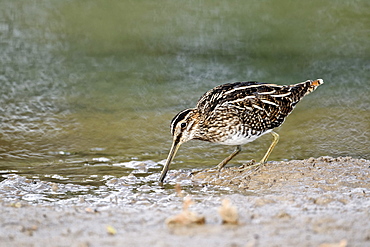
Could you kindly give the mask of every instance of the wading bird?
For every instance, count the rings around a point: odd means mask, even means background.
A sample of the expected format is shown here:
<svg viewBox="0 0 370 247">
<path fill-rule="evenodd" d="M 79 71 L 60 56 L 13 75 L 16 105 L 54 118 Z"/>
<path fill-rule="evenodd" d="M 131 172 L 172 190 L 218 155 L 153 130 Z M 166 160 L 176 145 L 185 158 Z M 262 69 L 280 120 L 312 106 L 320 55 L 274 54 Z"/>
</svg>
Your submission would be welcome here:
<svg viewBox="0 0 370 247">
<path fill-rule="evenodd" d="M 310 80 L 292 85 L 281 85 L 252 82 L 238 82 L 225 84 L 215 87 L 204 94 L 199 100 L 195 108 L 186 109 L 178 113 L 171 121 L 171 131 L 173 138 L 173 142 L 164 167 L 161 173 L 159 181 L 163 182 L 172 161 L 180 145 L 192 139 L 205 141 L 227 145 L 236 145 L 236 150 L 215 167 L 220 170 L 234 157 L 241 151 L 241 145 L 251 142 L 263 135 L 267 133 L 271 133 L 273 137 L 273 141 L 261 161 L 253 166 L 259 166 L 265 163 L 279 139 L 279 135 L 273 131 L 273 130 L 281 125 L 292 111 L 296 105 L 302 98 L 316 89 L 319 85 L 323 84 L 323 79 L 318 79 L 313 81 Z"/>
</svg>

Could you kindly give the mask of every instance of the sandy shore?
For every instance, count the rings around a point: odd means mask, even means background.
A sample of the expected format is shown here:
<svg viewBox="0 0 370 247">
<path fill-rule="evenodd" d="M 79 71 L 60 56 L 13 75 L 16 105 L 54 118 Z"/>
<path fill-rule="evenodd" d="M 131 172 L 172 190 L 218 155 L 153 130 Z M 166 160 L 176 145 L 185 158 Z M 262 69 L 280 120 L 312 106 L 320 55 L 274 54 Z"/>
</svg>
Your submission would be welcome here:
<svg viewBox="0 0 370 247">
<path fill-rule="evenodd" d="M 172 188 L 166 189 L 167 194 L 157 200 L 148 200 L 144 203 L 133 195 L 128 204 L 126 195 L 121 192 L 122 199 L 111 203 L 100 204 L 81 199 L 79 203 L 62 204 L 54 203 L 31 203 L 21 199 L 10 199 L 4 194 L 10 183 L 0 183 L 2 192 L 0 196 L 0 246 L 181 246 L 327 246 L 370 246 L 370 161 L 361 159 L 321 157 L 287 162 L 270 162 L 256 172 L 240 172 L 233 168 L 224 169 L 221 173 L 209 172 L 201 172 L 189 178 L 187 174 L 179 171 L 172 172 L 169 176 L 171 183 L 180 182 L 186 178 L 192 182 L 188 187 L 196 186 L 202 193 L 194 193 L 184 189 L 183 195 L 191 194 L 193 204 L 187 210 L 205 219 L 204 223 L 185 225 L 180 223 L 176 225 L 166 225 L 166 220 L 182 211 L 184 199 Z M 225 197 L 229 199 L 233 207 L 237 212 L 237 224 L 222 224 L 222 215 L 218 212 L 222 201 Z M 41 185 L 52 190 L 55 184 L 37 182 Z M 217 192 L 211 192 L 214 187 L 223 188 Z M 15 185 L 11 191 L 17 190 Z"/>
</svg>

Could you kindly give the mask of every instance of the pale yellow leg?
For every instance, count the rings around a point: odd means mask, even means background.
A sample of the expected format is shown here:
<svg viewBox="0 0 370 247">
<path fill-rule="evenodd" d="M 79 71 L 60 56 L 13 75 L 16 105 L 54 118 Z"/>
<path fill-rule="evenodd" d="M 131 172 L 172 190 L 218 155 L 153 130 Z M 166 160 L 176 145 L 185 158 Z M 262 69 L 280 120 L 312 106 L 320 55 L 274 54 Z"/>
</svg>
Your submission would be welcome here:
<svg viewBox="0 0 370 247">
<path fill-rule="evenodd" d="M 262 164 L 266 163 L 266 162 L 268 158 L 272 152 L 274 148 L 278 142 L 279 140 L 279 136 L 276 132 L 272 131 L 273 132 L 269 132 L 273 135 L 273 141 L 270 146 L 266 153 L 262 159 L 259 163 Z"/>
<path fill-rule="evenodd" d="M 271 133 L 273 137 L 273 140 L 270 146 L 262 159 L 259 163 L 250 165 L 244 168 L 239 169 L 239 171 L 243 171 L 249 169 L 253 167 L 257 167 L 257 168 L 261 166 L 266 163 L 266 162 L 279 140 L 279 135 L 275 132 L 273 131 L 269 133 Z"/>
<path fill-rule="evenodd" d="M 219 171 L 233 158 L 241 151 L 241 146 L 239 145 L 237 146 L 236 147 L 236 148 L 233 153 L 232 153 L 226 158 L 215 167 L 215 169 L 217 169 Z"/>
</svg>

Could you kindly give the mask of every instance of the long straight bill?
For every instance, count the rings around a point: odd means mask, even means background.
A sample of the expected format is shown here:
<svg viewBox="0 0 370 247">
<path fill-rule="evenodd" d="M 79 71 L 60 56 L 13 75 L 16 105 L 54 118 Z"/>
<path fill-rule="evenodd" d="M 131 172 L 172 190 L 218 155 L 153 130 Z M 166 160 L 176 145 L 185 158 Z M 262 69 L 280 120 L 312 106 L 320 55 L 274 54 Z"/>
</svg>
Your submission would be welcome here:
<svg viewBox="0 0 370 247">
<path fill-rule="evenodd" d="M 162 184 L 164 180 L 170 165 L 170 164 L 175 156 L 177 151 L 181 144 L 181 143 L 177 142 L 179 141 L 174 140 L 171 147 L 165 166 L 164 165 L 161 175 L 159 180 Z"/>
</svg>

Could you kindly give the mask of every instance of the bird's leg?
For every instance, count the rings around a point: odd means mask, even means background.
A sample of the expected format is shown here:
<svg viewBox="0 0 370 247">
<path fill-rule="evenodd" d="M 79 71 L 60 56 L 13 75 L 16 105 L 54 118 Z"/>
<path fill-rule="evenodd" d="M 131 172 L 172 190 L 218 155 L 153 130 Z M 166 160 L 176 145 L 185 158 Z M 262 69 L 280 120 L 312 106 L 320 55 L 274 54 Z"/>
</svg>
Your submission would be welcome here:
<svg viewBox="0 0 370 247">
<path fill-rule="evenodd" d="M 202 170 L 207 172 L 212 171 L 212 172 L 217 171 L 219 172 L 227 163 L 241 151 L 241 147 L 239 144 L 232 153 L 226 158 L 216 166 L 214 168 Z M 196 171 L 191 173 L 193 175 L 200 172 L 202 171 Z"/>
<path fill-rule="evenodd" d="M 269 132 L 273 135 L 273 141 L 270 146 L 266 153 L 262 159 L 259 163 L 262 164 L 266 163 L 267 160 L 274 148 L 278 142 L 279 140 L 279 136 L 276 132 L 272 131 L 273 132 Z"/>
<path fill-rule="evenodd" d="M 270 146 L 262 159 L 259 163 L 250 165 L 244 168 L 239 169 L 239 171 L 243 171 L 251 168 L 254 167 L 258 168 L 264 164 L 265 164 L 267 160 L 274 148 L 278 142 L 279 140 L 279 135 L 275 132 L 273 131 L 269 133 L 271 133 L 273 137 L 273 140 Z"/>
<path fill-rule="evenodd" d="M 215 169 L 217 169 L 219 171 L 233 158 L 241 151 L 241 147 L 239 144 L 234 151 L 226 158 L 215 167 Z"/>
</svg>

